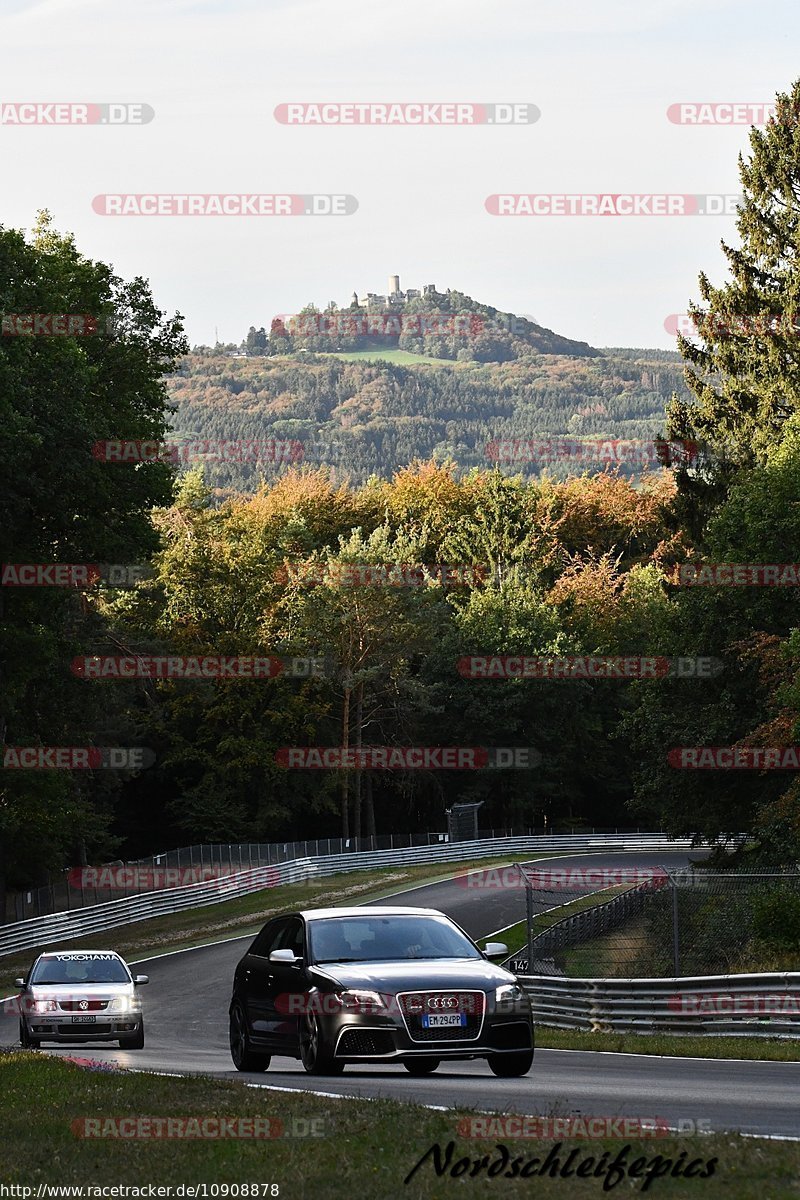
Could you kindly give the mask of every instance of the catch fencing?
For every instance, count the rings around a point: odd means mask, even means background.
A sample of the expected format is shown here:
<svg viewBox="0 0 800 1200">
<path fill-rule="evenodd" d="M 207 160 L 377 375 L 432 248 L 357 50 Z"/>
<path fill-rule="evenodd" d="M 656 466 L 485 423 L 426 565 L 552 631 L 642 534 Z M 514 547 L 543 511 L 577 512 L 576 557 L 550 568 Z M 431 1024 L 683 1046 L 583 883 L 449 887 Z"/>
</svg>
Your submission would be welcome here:
<svg viewBox="0 0 800 1200">
<path fill-rule="evenodd" d="M 525 854 L 587 853 L 622 851 L 679 852 L 691 848 L 692 838 L 671 840 L 661 833 L 623 833 L 532 836 L 480 840 L 389 850 L 309 857 L 233 873 L 202 882 L 134 895 L 79 909 L 52 914 L 0 926 L 0 956 L 25 949 L 77 938 L 139 921 L 230 900 L 284 884 L 299 883 L 336 874 L 402 866 L 471 861 L 499 856 L 514 857 Z"/>
<path fill-rule="evenodd" d="M 650 868 L 651 878 L 606 899 L 594 889 L 539 885 L 536 865 L 516 867 L 525 886 L 528 921 L 526 948 L 509 957 L 507 963 L 514 972 L 577 978 L 650 978 L 736 974 L 763 961 L 765 966 L 796 965 L 785 961 L 800 942 L 800 868 L 794 865 L 768 869 L 753 866 L 719 870 L 698 862 L 684 868 Z M 560 917 L 559 907 L 570 904 L 561 920 L 541 928 L 549 913 Z"/>
<path fill-rule="evenodd" d="M 531 938 L 529 943 L 534 964 L 550 959 L 554 961 L 556 955 L 567 949 L 608 933 L 643 911 L 648 898 L 652 895 L 653 885 L 649 882 L 630 887 L 611 899 L 567 916 Z M 529 968 L 529 959 L 518 954 L 510 957 L 504 965 L 515 972 L 527 972 Z"/>
</svg>

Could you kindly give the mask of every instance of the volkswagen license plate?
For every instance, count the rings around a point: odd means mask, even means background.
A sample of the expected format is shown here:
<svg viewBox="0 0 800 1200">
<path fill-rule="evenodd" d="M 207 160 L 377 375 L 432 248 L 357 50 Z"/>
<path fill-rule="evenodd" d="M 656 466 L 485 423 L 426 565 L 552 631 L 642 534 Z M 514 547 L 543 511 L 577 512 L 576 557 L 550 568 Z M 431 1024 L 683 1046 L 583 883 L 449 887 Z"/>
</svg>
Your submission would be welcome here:
<svg viewBox="0 0 800 1200">
<path fill-rule="evenodd" d="M 422 1017 L 423 1028 L 461 1027 L 466 1025 L 467 1018 L 466 1013 L 458 1013 L 424 1014 Z"/>
<path fill-rule="evenodd" d="M 90 1023 L 96 1023 L 96 1016 L 92 1015 L 79 1015 L 71 1017 L 71 1023 L 79 1023 L 83 1024 Z"/>
</svg>

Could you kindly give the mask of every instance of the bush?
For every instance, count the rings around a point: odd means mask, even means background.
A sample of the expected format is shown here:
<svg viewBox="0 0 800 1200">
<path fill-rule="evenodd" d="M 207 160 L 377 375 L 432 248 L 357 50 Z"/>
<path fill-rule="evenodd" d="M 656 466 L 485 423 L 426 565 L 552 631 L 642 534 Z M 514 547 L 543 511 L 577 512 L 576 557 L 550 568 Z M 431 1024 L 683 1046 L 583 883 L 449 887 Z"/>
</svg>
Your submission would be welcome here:
<svg viewBox="0 0 800 1200">
<path fill-rule="evenodd" d="M 800 894 L 781 888 L 775 888 L 765 895 L 758 898 L 753 907 L 753 932 L 757 938 L 777 947 L 789 949 L 800 949 Z"/>
</svg>

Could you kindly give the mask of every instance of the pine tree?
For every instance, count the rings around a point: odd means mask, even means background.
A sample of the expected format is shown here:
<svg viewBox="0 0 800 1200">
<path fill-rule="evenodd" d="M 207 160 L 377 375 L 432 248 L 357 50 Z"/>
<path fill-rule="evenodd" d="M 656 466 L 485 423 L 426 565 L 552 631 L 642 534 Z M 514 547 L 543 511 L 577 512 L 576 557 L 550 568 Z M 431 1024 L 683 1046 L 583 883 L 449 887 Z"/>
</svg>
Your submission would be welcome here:
<svg viewBox="0 0 800 1200">
<path fill-rule="evenodd" d="M 764 128 L 750 130 L 750 157 L 738 156 L 742 191 L 736 224 L 742 245 L 735 247 L 722 243 L 732 277 L 720 286 L 713 286 L 704 272 L 698 278 L 703 305 L 689 305 L 698 340 L 678 336 L 678 347 L 687 363 L 685 379 L 693 398 L 688 401 L 674 398 L 668 407 L 668 438 L 696 440 L 706 448 L 697 461 L 677 470 L 685 517 L 695 535 L 700 533 L 706 514 L 723 498 L 732 479 L 742 469 L 765 461 L 768 448 L 782 439 L 785 417 L 800 407 L 800 271 L 798 267 L 800 241 L 800 79 L 789 93 L 776 96 L 776 113 Z"/>
</svg>

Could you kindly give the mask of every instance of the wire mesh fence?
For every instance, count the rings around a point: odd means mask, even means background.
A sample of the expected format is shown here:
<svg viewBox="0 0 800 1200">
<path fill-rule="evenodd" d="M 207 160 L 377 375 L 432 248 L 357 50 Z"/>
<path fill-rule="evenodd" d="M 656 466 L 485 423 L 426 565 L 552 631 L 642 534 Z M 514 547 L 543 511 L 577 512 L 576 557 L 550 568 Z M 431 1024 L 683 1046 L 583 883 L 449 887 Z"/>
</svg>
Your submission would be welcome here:
<svg viewBox="0 0 800 1200">
<path fill-rule="evenodd" d="M 527 922 L 511 934 L 518 946 L 506 962 L 515 972 L 575 978 L 652 978 L 793 969 L 800 965 L 800 868 L 713 869 L 699 863 L 680 869 L 658 867 L 636 869 L 623 878 L 623 872 L 606 872 L 603 879 L 588 880 L 580 870 L 543 872 L 518 864 L 520 884 L 526 888 Z"/>
</svg>

